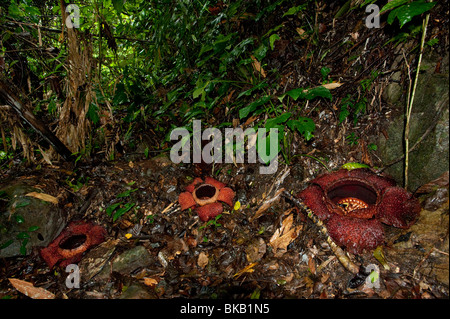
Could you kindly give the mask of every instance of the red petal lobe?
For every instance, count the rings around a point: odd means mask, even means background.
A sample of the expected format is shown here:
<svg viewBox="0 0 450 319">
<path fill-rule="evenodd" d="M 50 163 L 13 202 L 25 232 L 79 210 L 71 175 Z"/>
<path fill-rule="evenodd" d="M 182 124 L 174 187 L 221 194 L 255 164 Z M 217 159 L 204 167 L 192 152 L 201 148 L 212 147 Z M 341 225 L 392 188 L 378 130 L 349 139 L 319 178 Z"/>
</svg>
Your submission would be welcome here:
<svg viewBox="0 0 450 319">
<path fill-rule="evenodd" d="M 179 195 L 178 201 L 181 207 L 181 209 L 182 211 L 186 209 L 190 208 L 196 205 L 196 203 L 193 198 L 192 193 L 187 191 L 188 192 L 184 192 Z"/>
</svg>

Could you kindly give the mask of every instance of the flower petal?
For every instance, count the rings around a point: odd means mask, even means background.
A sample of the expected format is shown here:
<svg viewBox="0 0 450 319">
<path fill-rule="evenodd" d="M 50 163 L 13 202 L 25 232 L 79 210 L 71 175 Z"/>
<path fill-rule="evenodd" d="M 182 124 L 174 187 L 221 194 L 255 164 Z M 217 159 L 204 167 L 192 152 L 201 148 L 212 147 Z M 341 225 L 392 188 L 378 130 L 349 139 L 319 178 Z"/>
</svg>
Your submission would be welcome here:
<svg viewBox="0 0 450 319">
<path fill-rule="evenodd" d="M 382 196 L 381 202 L 378 208 L 378 213 L 377 217 L 382 222 L 389 225 L 400 228 L 408 228 L 413 223 L 414 223 L 421 209 L 419 201 L 404 189 L 400 187 L 392 187 L 387 189 Z"/>
<path fill-rule="evenodd" d="M 186 191 L 192 193 L 197 186 L 199 184 L 203 183 L 203 180 L 201 178 L 197 177 L 196 177 L 192 183 L 186 187 Z"/>
<path fill-rule="evenodd" d="M 297 195 L 297 197 L 301 198 L 304 202 L 321 220 L 325 220 L 332 216 L 332 212 L 327 207 L 325 199 L 325 195 L 321 187 L 317 185 L 312 185 L 307 188 Z"/>
<path fill-rule="evenodd" d="M 235 194 L 235 193 L 231 188 L 225 187 L 221 189 L 220 189 L 218 198 L 216 199 L 219 201 L 221 201 L 227 204 L 231 207 L 233 207 L 233 201 Z"/>
<path fill-rule="evenodd" d="M 196 205 L 196 203 L 193 198 L 192 193 L 187 191 L 188 192 L 184 192 L 179 195 L 178 200 L 179 203 L 182 211 L 186 209 L 190 208 Z"/>
<path fill-rule="evenodd" d="M 220 190 L 226 186 L 225 184 L 219 181 L 218 181 L 211 177 L 207 176 L 206 178 L 205 176 L 205 184 L 209 184 L 214 186 L 218 188 Z"/>
<path fill-rule="evenodd" d="M 384 232 L 381 223 L 375 219 L 367 219 L 351 218 L 338 215 L 335 215 L 330 218 L 326 224 L 328 233 L 338 246 L 344 246 L 349 251 L 355 254 L 359 254 L 365 250 L 372 250 L 383 243 L 384 239 Z"/>
<path fill-rule="evenodd" d="M 214 203 L 208 204 L 204 206 L 200 206 L 195 209 L 200 219 L 204 222 L 208 221 L 214 218 L 223 212 L 223 207 L 221 203 L 216 202 Z"/>
<path fill-rule="evenodd" d="M 352 180 L 356 180 L 364 182 L 364 183 L 372 186 L 377 192 L 381 193 L 385 189 L 396 185 L 395 181 L 391 177 L 379 176 L 375 174 L 369 169 L 363 168 L 350 170 L 342 169 L 332 173 L 326 173 L 319 176 L 313 180 L 313 183 L 320 185 L 325 191 L 333 187 L 337 182 L 341 183 L 345 180 L 351 181 Z"/>
</svg>

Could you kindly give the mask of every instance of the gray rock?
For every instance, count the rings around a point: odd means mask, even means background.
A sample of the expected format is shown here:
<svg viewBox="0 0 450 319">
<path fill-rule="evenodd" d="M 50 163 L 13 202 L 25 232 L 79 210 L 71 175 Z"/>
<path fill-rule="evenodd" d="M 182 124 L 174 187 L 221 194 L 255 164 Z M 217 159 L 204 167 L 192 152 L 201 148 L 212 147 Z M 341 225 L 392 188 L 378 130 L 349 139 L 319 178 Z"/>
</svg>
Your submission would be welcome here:
<svg viewBox="0 0 450 319">
<path fill-rule="evenodd" d="M 114 259 L 112 263 L 112 270 L 119 273 L 124 274 L 130 274 L 136 269 L 140 267 L 145 267 L 150 265 L 154 265 L 155 261 L 145 247 L 141 246 L 137 246 L 124 252 Z"/>
<path fill-rule="evenodd" d="M 424 59 L 423 66 L 427 71 L 420 73 L 411 115 L 409 147 L 411 148 L 424 134 L 430 127 L 435 126 L 420 143 L 414 151 L 409 153 L 409 165 L 408 170 L 409 188 L 412 192 L 422 185 L 440 176 L 448 170 L 449 162 L 449 86 L 448 55 L 442 60 L 441 73 L 434 72 L 436 62 L 438 58 L 432 56 Z M 404 153 L 404 138 L 405 114 L 395 115 L 387 124 L 388 139 L 381 135 L 376 142 L 378 146 L 378 152 L 385 165 L 401 157 Z M 400 185 L 404 183 L 404 160 L 388 168 L 386 172 L 393 176 Z M 405 103 L 398 95 L 395 87 L 387 88 L 393 92 L 386 95 L 387 102 L 403 111 Z M 395 83 L 391 86 L 399 85 Z"/>
<path fill-rule="evenodd" d="M 0 257 L 11 257 L 21 255 L 20 248 L 23 243 L 23 239 L 16 238 L 25 232 L 30 237 L 26 245 L 26 255 L 28 255 L 33 247 L 46 247 L 61 231 L 66 223 L 66 219 L 60 209 L 54 204 L 32 197 L 25 195 L 31 192 L 42 192 L 40 190 L 24 184 L 16 183 L 2 188 L 0 191 L 3 195 L 2 200 L 3 207 L 0 206 L 0 246 L 5 245 L 10 242 L 12 243 L 0 250 Z M 29 230 L 38 227 L 37 230 L 31 231 Z"/>
</svg>

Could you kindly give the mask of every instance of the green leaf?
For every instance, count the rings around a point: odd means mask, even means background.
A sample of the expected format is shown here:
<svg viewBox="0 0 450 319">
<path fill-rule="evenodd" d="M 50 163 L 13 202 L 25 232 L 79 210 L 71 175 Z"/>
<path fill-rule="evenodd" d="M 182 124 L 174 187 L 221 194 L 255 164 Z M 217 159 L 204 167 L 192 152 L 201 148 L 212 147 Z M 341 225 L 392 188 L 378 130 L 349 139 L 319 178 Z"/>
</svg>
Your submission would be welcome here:
<svg viewBox="0 0 450 319">
<path fill-rule="evenodd" d="M 332 100 L 332 96 L 330 90 L 322 86 L 319 86 L 308 90 L 304 97 L 308 100 L 309 100 L 313 99 L 317 97 L 323 97 Z"/>
<path fill-rule="evenodd" d="M 195 99 L 201 95 L 203 95 L 205 92 L 205 86 L 203 87 L 201 87 L 194 90 L 193 94 L 193 98 Z"/>
<path fill-rule="evenodd" d="M 12 2 L 8 8 L 8 15 L 9 15 L 14 18 L 18 18 L 22 16 L 23 15 L 18 5 L 14 2 Z"/>
<path fill-rule="evenodd" d="M 379 12 L 380 14 L 384 12 L 395 8 L 406 3 L 411 0 L 395 0 L 388 2 Z"/>
<path fill-rule="evenodd" d="M 266 129 L 275 128 L 279 128 L 279 124 L 281 124 L 285 122 L 290 118 L 291 114 L 292 113 L 286 112 L 288 113 L 283 113 L 283 114 L 275 118 L 268 119 L 266 122 L 265 127 Z"/>
<path fill-rule="evenodd" d="M 100 119 L 98 113 L 99 108 L 98 107 L 95 103 L 90 103 L 88 111 L 86 115 L 89 120 L 91 120 L 91 121 L 94 125 L 98 123 L 99 119 Z"/>
<path fill-rule="evenodd" d="M 274 50 L 274 44 L 276 40 L 280 40 L 280 38 L 278 34 L 274 34 L 269 37 L 269 41 L 271 49 L 272 50 Z"/>
<path fill-rule="evenodd" d="M 322 75 L 322 79 L 325 80 L 330 72 L 331 71 L 330 68 L 326 67 L 322 67 L 320 71 Z"/>
<path fill-rule="evenodd" d="M 4 243 L 0 245 L 0 250 L 5 248 L 9 246 L 13 243 L 13 240 L 9 240 Z"/>
<path fill-rule="evenodd" d="M 412 18 L 425 12 L 429 10 L 434 7 L 435 3 L 413 2 L 404 6 L 400 7 L 396 13 L 396 17 L 397 17 L 400 23 L 400 27 L 402 27 L 407 23 L 412 20 Z"/>
<path fill-rule="evenodd" d="M 21 233 L 17 234 L 16 238 L 19 239 L 26 239 L 30 238 L 30 234 L 29 236 L 28 232 L 19 232 Z"/>
<path fill-rule="evenodd" d="M 27 231 L 30 232 L 32 232 L 37 230 L 41 227 L 37 226 L 30 226 Z"/>
<path fill-rule="evenodd" d="M 22 256 L 23 254 L 25 257 L 26 253 L 26 246 L 29 240 L 30 239 L 24 239 L 21 244 L 20 248 L 20 252 Z"/>
<path fill-rule="evenodd" d="M 257 60 L 260 61 L 265 58 L 266 54 L 267 54 L 268 48 L 266 45 L 262 44 L 254 51 L 254 55 Z"/>
<path fill-rule="evenodd" d="M 41 14 L 38 8 L 32 6 L 28 6 L 26 7 L 25 8 L 25 12 L 29 14 L 30 16 L 39 17 Z"/>
<path fill-rule="evenodd" d="M 124 205 L 125 206 L 121 208 L 116 211 L 113 216 L 113 222 L 114 222 L 120 217 L 130 210 L 131 208 L 135 206 L 135 203 L 128 203 Z"/>
<path fill-rule="evenodd" d="M 302 88 L 298 88 L 289 91 L 285 94 L 296 100 L 300 97 L 304 98 L 305 94 L 304 91 L 306 91 Z"/>
<path fill-rule="evenodd" d="M 15 219 L 18 224 L 22 224 L 24 222 L 24 218 L 20 215 L 15 215 Z"/>
<path fill-rule="evenodd" d="M 111 216 L 112 212 L 120 205 L 124 203 L 122 202 L 118 202 L 120 203 L 116 203 L 109 206 L 106 210 L 107 215 Z"/>
<path fill-rule="evenodd" d="M 122 0 L 112 0 L 114 8 L 118 15 L 119 14 L 123 11 L 124 2 L 126 1 Z"/>
<path fill-rule="evenodd" d="M 339 124 L 340 124 L 350 115 L 350 111 L 348 109 L 346 105 L 342 105 L 341 108 L 339 115 Z"/>
<path fill-rule="evenodd" d="M 139 189 L 130 189 L 128 190 L 127 190 L 121 193 L 116 196 L 118 198 L 128 197 L 131 193 L 136 191 Z"/>
<path fill-rule="evenodd" d="M 353 162 L 350 162 L 343 165 L 342 164 L 342 169 L 352 170 L 354 169 L 365 168 L 369 168 L 369 166 L 365 164 Z"/>
<path fill-rule="evenodd" d="M 305 117 L 299 117 L 299 119 L 297 120 L 290 120 L 286 123 L 287 125 L 292 131 L 297 130 L 307 141 L 311 139 L 314 135 L 312 134 L 315 130 L 315 124 L 313 120 L 309 118 Z"/>
<path fill-rule="evenodd" d="M 264 96 L 251 103 L 247 106 L 239 110 L 239 115 L 240 119 L 242 119 L 246 117 L 260 106 L 266 103 L 270 100 L 270 96 Z"/>
<path fill-rule="evenodd" d="M 293 15 L 303 10 L 306 6 L 306 4 L 302 4 L 304 5 L 295 6 L 290 8 L 287 12 L 283 14 L 283 17 L 289 15 Z"/>
<path fill-rule="evenodd" d="M 23 201 L 18 203 L 15 206 L 16 210 L 18 208 L 25 207 L 29 205 L 30 205 L 30 201 L 26 200 Z"/>
</svg>

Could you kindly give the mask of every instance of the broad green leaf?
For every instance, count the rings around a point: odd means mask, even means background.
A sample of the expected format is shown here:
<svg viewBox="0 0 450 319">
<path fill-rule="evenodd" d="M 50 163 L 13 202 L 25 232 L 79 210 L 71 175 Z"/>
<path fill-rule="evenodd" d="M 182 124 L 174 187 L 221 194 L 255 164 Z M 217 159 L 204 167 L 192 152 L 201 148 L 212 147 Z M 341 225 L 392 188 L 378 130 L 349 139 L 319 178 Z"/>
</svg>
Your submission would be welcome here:
<svg viewBox="0 0 450 319">
<path fill-rule="evenodd" d="M 23 201 L 18 203 L 17 203 L 15 207 L 16 209 L 22 207 L 24 207 L 30 205 L 30 201 L 26 200 Z"/>
<path fill-rule="evenodd" d="M 20 247 L 20 251 L 21 255 L 24 255 L 25 257 L 26 253 L 26 246 L 29 240 L 28 238 L 27 238 L 23 240 Z"/>
<path fill-rule="evenodd" d="M 196 89 L 195 89 L 193 93 L 193 97 L 194 99 L 201 95 L 203 95 L 205 88 L 206 87 L 201 87 Z"/>
<path fill-rule="evenodd" d="M 308 90 L 306 94 L 305 95 L 305 99 L 309 100 L 313 99 L 317 97 L 323 97 L 332 100 L 332 96 L 330 90 L 322 86 L 319 86 Z"/>
<path fill-rule="evenodd" d="M 386 11 L 393 9 L 410 1 L 411 0 L 394 0 L 389 2 L 380 10 L 380 14 Z"/>
<path fill-rule="evenodd" d="M 349 111 L 347 106 L 346 105 L 342 105 L 344 106 L 341 106 L 341 109 L 339 115 L 339 124 L 340 124 L 350 115 L 350 111 Z"/>
<path fill-rule="evenodd" d="M 39 17 L 41 14 L 38 8 L 32 6 L 28 6 L 25 8 L 25 12 L 29 14 L 30 16 Z"/>
<path fill-rule="evenodd" d="M 269 41 L 271 49 L 272 51 L 274 48 L 274 44 L 276 40 L 280 40 L 280 36 L 278 34 L 274 34 L 269 37 Z"/>
<path fill-rule="evenodd" d="M 30 232 L 38 230 L 40 227 L 38 226 L 30 226 L 27 231 Z"/>
<path fill-rule="evenodd" d="M 352 170 L 354 169 L 365 168 L 369 168 L 369 166 L 365 164 L 353 162 L 350 162 L 343 165 L 342 164 L 342 169 Z"/>
<path fill-rule="evenodd" d="M 265 58 L 266 55 L 268 50 L 267 46 L 263 44 L 262 44 L 254 51 L 254 55 L 257 60 L 260 61 Z"/>
<path fill-rule="evenodd" d="M 5 248 L 9 246 L 13 243 L 13 240 L 9 240 L 4 243 L 0 245 L 0 250 Z"/>
<path fill-rule="evenodd" d="M 298 88 L 289 91 L 285 94 L 296 100 L 300 97 L 302 97 L 302 99 L 305 95 L 304 91 L 306 91 L 302 88 Z"/>
<path fill-rule="evenodd" d="M 124 1 L 125 0 L 112 0 L 114 8 L 117 13 L 118 14 L 119 14 L 123 11 Z"/>
<path fill-rule="evenodd" d="M 292 113 L 286 112 L 288 113 L 283 113 L 283 114 L 275 118 L 268 119 L 266 122 L 265 128 L 268 129 L 272 128 L 279 127 L 279 124 L 281 124 L 285 122 L 290 118 L 291 114 Z"/>
<path fill-rule="evenodd" d="M 28 232 L 19 232 L 21 233 L 17 234 L 16 238 L 19 239 L 26 239 L 30 238 L 30 234 L 29 236 Z"/>
<path fill-rule="evenodd" d="M 306 6 L 306 4 L 302 4 L 304 5 L 295 6 L 290 8 L 287 12 L 283 14 L 283 18 L 284 16 L 293 15 L 299 12 L 305 8 Z"/>
<path fill-rule="evenodd" d="M 99 108 L 98 107 L 95 103 L 90 103 L 88 111 L 86 115 L 87 117 L 94 125 L 97 124 L 100 119 L 98 112 Z"/>
<path fill-rule="evenodd" d="M 106 210 L 107 215 L 111 216 L 112 212 L 120 205 L 124 203 L 122 202 L 118 202 L 120 203 L 116 203 L 109 206 Z"/>
<path fill-rule="evenodd" d="M 116 211 L 113 216 L 113 222 L 114 222 L 120 217 L 130 210 L 131 208 L 135 206 L 135 203 L 128 203 L 124 205 L 125 206 L 121 208 Z"/>
<path fill-rule="evenodd" d="M 12 2 L 8 8 L 8 13 L 11 17 L 16 18 L 18 18 L 22 16 L 23 14 L 20 9 L 18 5 L 14 2 Z"/>
<path fill-rule="evenodd" d="M 429 10 L 434 7 L 435 3 L 411 2 L 413 3 L 411 3 L 406 5 L 399 8 L 396 15 L 400 23 L 400 27 L 402 27 L 407 23 L 412 20 L 412 18 L 425 12 Z"/>
<path fill-rule="evenodd" d="M 309 118 L 305 117 L 299 117 L 299 119 L 297 120 L 290 120 L 286 123 L 287 125 L 292 131 L 297 130 L 307 141 L 311 139 L 314 135 L 312 134 L 315 130 L 315 124 L 313 120 Z"/>
<path fill-rule="evenodd" d="M 270 100 L 270 96 L 263 96 L 263 97 L 251 103 L 247 106 L 239 110 L 239 115 L 240 119 L 242 119 L 246 117 L 251 113 L 255 111 L 258 107 L 266 103 Z"/>
</svg>

